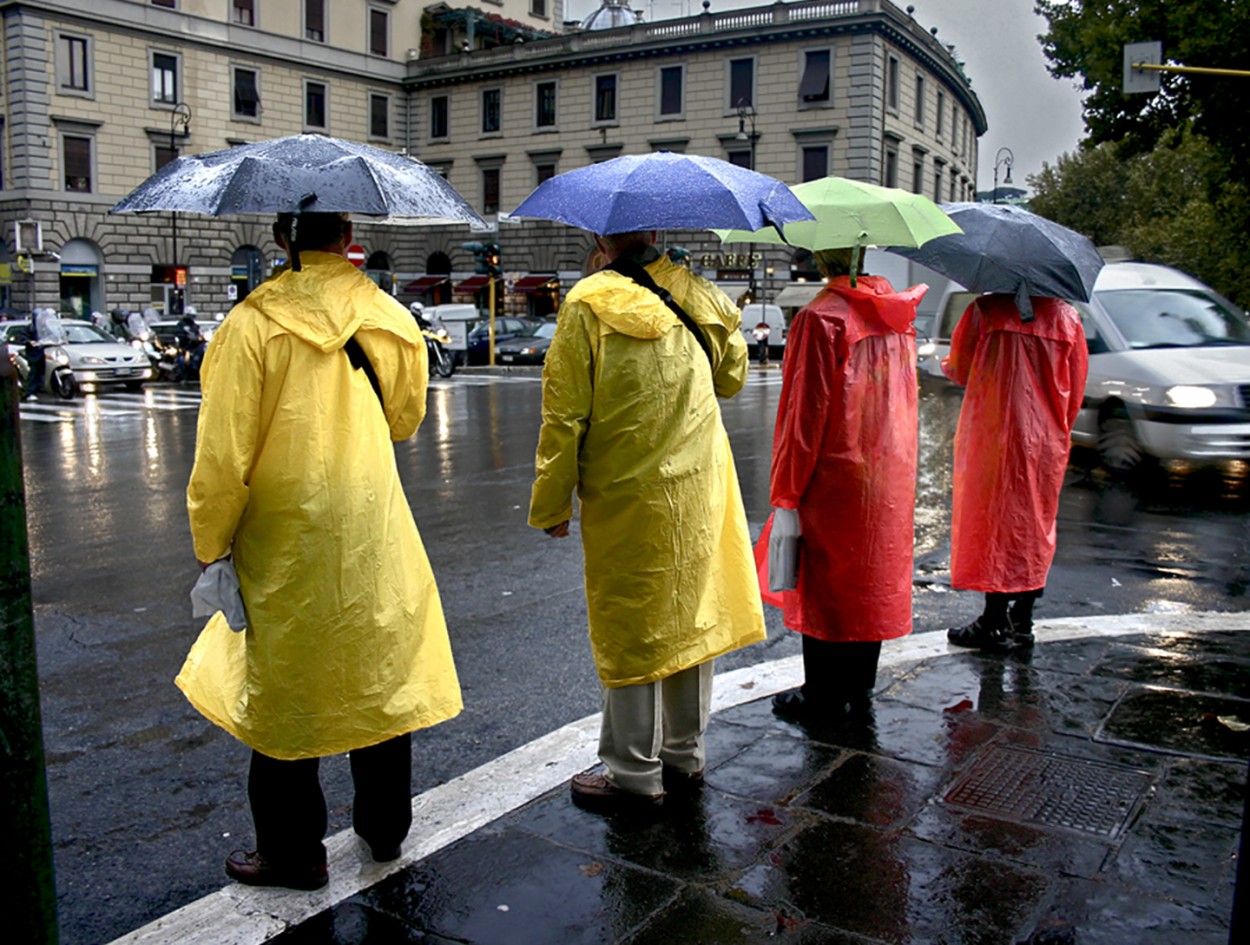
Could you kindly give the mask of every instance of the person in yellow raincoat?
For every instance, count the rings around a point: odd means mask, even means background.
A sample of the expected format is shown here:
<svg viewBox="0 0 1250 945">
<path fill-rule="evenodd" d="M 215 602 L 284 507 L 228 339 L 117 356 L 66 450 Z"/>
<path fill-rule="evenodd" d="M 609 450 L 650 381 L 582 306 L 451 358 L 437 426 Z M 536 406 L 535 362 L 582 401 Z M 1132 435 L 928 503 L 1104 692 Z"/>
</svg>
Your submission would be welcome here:
<svg viewBox="0 0 1250 945">
<path fill-rule="evenodd" d="M 459 687 L 435 580 L 400 483 L 391 441 L 412 437 L 424 415 L 428 372 L 425 347 L 411 315 L 344 259 L 352 225 L 339 214 L 279 215 L 274 238 L 292 255 L 292 268 L 261 285 L 231 312 L 213 337 L 201 368 L 202 402 L 188 503 L 194 548 L 201 565 L 232 555 L 247 613 L 246 632 L 233 633 L 220 612 L 208 622 L 176 681 L 199 712 L 253 749 L 247 790 L 256 832 L 256 851 L 234 851 L 226 861 L 227 875 L 246 884 L 314 888 L 326 883 L 326 806 L 318 778 L 318 757 L 348 751 L 355 788 L 353 825 L 377 860 L 395 859 L 411 824 L 411 732 L 451 718 L 462 709 Z"/>
<path fill-rule="evenodd" d="M 599 754 L 607 773 L 576 775 L 571 784 L 575 804 L 597 812 L 662 803 L 665 791 L 689 790 L 702 784 L 714 657 L 766 638 L 746 519 L 729 443 L 715 397 L 736 395 L 745 382 L 749 360 L 738 311 L 718 288 L 657 253 L 653 232 L 595 237 L 610 265 L 639 265 L 696 322 L 707 349 L 655 291 L 607 267 L 575 285 L 561 309 L 543 372 L 543 406 L 529 523 L 558 538 L 568 535 L 574 490 L 579 497 L 591 647 L 605 695 Z"/>
</svg>

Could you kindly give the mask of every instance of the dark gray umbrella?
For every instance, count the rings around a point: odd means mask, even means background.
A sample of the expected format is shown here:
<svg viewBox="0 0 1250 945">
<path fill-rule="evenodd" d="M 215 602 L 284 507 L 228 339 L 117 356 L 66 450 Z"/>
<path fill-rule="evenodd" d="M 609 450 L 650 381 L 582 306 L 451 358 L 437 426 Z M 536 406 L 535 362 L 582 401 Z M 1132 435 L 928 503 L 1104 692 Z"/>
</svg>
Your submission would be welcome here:
<svg viewBox="0 0 1250 945">
<path fill-rule="evenodd" d="M 888 247 L 889 251 L 903 256 L 947 276 L 973 292 L 1013 293 L 1023 321 L 1032 320 L 1031 295 L 1088 301 L 1097 275 L 1104 263 L 1093 243 L 1081 234 L 1028 211 L 1013 206 L 978 203 L 950 203 L 940 207 L 964 232 L 938 237 L 919 247 Z"/>
<path fill-rule="evenodd" d="M 448 182 L 426 164 L 393 152 L 323 135 L 300 134 L 177 159 L 158 171 L 112 208 L 111 212 L 188 212 L 212 215 L 279 213 L 283 212 L 346 213 L 403 219 L 408 218 L 484 224 L 482 219 Z"/>
</svg>

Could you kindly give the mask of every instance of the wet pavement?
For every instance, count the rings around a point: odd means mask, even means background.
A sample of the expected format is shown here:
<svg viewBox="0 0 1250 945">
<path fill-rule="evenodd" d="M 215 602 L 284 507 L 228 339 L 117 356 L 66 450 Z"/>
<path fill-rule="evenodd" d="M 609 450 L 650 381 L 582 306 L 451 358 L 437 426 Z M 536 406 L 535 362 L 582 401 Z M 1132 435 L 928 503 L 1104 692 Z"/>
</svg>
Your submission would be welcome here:
<svg viewBox="0 0 1250 945">
<path fill-rule="evenodd" d="M 660 814 L 599 816 L 574 808 L 564 783 L 454 842 L 273 936 L 274 945 L 394 945 L 398 943 L 705 945 L 904 943 L 1227 943 L 1250 735 L 1250 629 L 1088 635 L 1056 623 L 1039 630 L 1039 645 L 1031 656 L 992 656 L 924 642 L 911 658 L 888 647 L 871 718 L 802 728 L 773 716 L 769 699 L 752 697 L 712 716 L 706 787 L 692 799 L 669 799 Z M 262 891 L 236 908 L 251 915 L 303 894 Z M 214 909 L 196 941 L 260 941 L 214 934 L 226 911 Z M 138 931 L 133 942 L 163 941 L 156 930 Z"/>
</svg>

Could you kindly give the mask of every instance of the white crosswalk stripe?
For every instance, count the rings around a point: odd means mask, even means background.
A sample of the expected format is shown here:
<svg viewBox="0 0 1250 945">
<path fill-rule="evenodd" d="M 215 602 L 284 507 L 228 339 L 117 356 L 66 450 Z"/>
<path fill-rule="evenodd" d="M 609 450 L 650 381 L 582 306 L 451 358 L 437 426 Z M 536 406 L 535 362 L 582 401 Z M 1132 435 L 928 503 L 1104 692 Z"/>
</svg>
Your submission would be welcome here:
<svg viewBox="0 0 1250 945">
<path fill-rule="evenodd" d="M 38 401 L 22 401 L 19 411 L 22 420 L 46 423 L 59 423 L 72 422 L 89 415 L 93 418 L 111 420 L 137 417 L 151 411 L 197 411 L 202 397 L 198 389 L 147 387 L 143 392 L 104 392 L 96 395 L 80 396 L 72 400 L 60 400 L 43 393 Z"/>
</svg>

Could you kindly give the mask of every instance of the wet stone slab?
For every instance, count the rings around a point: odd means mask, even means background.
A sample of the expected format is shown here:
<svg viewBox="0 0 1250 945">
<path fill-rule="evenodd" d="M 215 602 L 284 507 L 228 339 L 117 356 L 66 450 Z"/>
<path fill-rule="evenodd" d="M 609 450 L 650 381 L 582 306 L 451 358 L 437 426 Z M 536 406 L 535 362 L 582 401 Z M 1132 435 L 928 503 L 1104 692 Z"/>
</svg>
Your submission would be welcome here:
<svg viewBox="0 0 1250 945">
<path fill-rule="evenodd" d="M 507 822 L 517 829 L 584 852 L 586 856 L 618 860 L 681 879 L 710 883 L 729 879 L 763 857 L 796 828 L 808 822 L 809 816 L 774 804 L 726 795 L 709 786 L 685 800 L 670 795 L 658 813 L 599 815 L 574 807 L 565 790 L 510 815 Z"/>
<path fill-rule="evenodd" d="M 690 888 L 674 905 L 663 911 L 621 945 L 779 945 L 869 945 L 869 939 L 828 928 L 796 914 L 796 910 L 784 905 L 766 910 L 747 907 L 728 897 L 722 897 L 709 890 Z"/>
<path fill-rule="evenodd" d="M 757 731 L 755 740 L 735 756 L 707 773 L 708 786 L 732 795 L 765 803 L 785 805 L 830 770 L 845 754 L 844 750 L 787 734 L 768 732 L 761 736 Z"/>
<path fill-rule="evenodd" d="M 888 942 L 938 941 L 974 945 L 997 945 L 1015 940 L 1046 897 L 1050 881 L 1042 874 L 905 837 L 898 833 L 852 824 L 824 821 L 799 832 L 768 860 L 746 873 L 728 894 L 762 910 L 792 908 L 798 916 L 832 928 Z"/>
<path fill-rule="evenodd" d="M 1239 829 L 1241 825 L 1243 798 L 1247 777 L 1247 765 L 1237 762 L 1212 762 L 1188 759 L 1176 759 L 1170 766 L 1151 808 L 1152 816 L 1175 822 L 1189 821 L 1227 826 Z"/>
<path fill-rule="evenodd" d="M 348 900 L 269 940 L 271 945 L 452 945 L 450 940 L 422 933 L 400 920 L 376 911 L 356 900 Z"/>
<path fill-rule="evenodd" d="M 1125 885 L 1159 897 L 1165 896 L 1180 901 L 1214 907 L 1220 902 L 1236 853 L 1239 834 L 1236 829 L 1192 823 L 1164 823 L 1141 821 L 1132 827 L 1127 838 L 1104 872 Z"/>
<path fill-rule="evenodd" d="M 942 769 L 855 752 L 847 757 L 809 790 L 796 799 L 795 804 L 838 818 L 851 820 L 878 827 L 899 827 L 911 819 L 947 779 Z"/>
<path fill-rule="evenodd" d="M 1077 943 L 1084 945 L 1228 945 L 1227 913 L 1222 914 L 1165 898 L 1144 895 L 1138 890 L 1103 881 L 1061 880 L 1056 894 L 1036 923 L 1033 932 L 1025 941 L 1030 945 L 1049 945 L 1053 943 Z"/>
<path fill-rule="evenodd" d="M 1250 662 L 1214 654 L 1200 654 L 1179 646 L 1139 648 L 1122 646 L 1109 649 L 1093 672 L 1099 676 L 1148 683 L 1154 686 L 1174 688 L 1226 696 L 1238 699 L 1250 699 Z M 1168 640 L 1174 644 L 1180 641 Z"/>
<path fill-rule="evenodd" d="M 385 881 L 358 898 L 369 909 L 401 920 L 411 928 L 457 941 L 488 945 L 593 945 L 619 941 L 678 896 L 679 884 L 671 878 L 557 845 L 535 836 L 508 829 L 486 828 Z"/>
<path fill-rule="evenodd" d="M 1142 689 L 1128 694 L 1118 705 L 1096 735 L 1097 740 L 1173 751 L 1184 754 L 1234 760 L 1250 758 L 1250 730 L 1238 731 L 1221 722 L 1221 717 L 1245 725 L 1250 725 L 1250 702 L 1203 694 L 1161 689 Z"/>
</svg>

